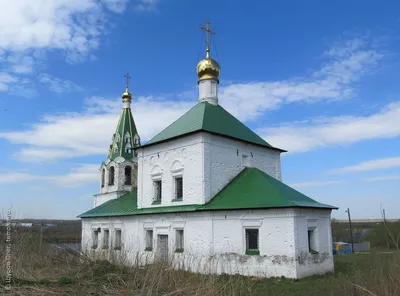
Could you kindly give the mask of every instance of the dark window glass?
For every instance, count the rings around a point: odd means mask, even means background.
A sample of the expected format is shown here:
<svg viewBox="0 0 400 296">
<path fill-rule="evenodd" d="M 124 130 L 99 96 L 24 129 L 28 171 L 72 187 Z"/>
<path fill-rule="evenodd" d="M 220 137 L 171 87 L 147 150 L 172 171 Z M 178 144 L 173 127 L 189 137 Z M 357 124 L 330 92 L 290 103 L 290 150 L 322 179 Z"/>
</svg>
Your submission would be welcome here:
<svg viewBox="0 0 400 296">
<path fill-rule="evenodd" d="M 161 201 L 162 185 L 161 180 L 157 181 L 154 181 L 154 191 L 155 195 L 154 197 L 155 201 Z"/>
<path fill-rule="evenodd" d="M 113 166 L 111 168 L 110 166 L 109 173 L 109 185 L 114 185 L 115 170 Z"/>
<path fill-rule="evenodd" d="M 123 184 L 127 185 L 131 185 L 132 183 L 132 170 L 131 166 L 126 166 L 125 169 L 125 183 Z"/>
<path fill-rule="evenodd" d="M 102 171 L 101 180 L 101 187 L 104 187 L 105 185 L 105 170 L 103 167 Z"/>
<path fill-rule="evenodd" d="M 181 177 L 179 178 L 175 178 L 175 199 L 182 199 L 183 197 L 183 178 Z"/>
<path fill-rule="evenodd" d="M 258 250 L 259 246 L 258 248 L 259 233 L 258 229 L 246 229 L 246 250 Z"/>
</svg>

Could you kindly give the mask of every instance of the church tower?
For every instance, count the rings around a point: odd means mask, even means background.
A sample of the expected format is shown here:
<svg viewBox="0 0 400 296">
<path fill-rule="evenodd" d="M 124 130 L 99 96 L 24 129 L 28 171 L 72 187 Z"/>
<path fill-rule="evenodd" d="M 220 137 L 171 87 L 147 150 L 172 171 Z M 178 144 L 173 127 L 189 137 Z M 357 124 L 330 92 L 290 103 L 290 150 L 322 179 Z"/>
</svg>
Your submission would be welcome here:
<svg viewBox="0 0 400 296">
<path fill-rule="evenodd" d="M 206 58 L 200 61 L 197 66 L 196 70 L 198 78 L 199 92 L 199 102 L 207 102 L 213 105 L 218 105 L 218 95 L 217 88 L 219 83 L 220 67 L 217 61 L 216 61 L 210 57 L 210 46 L 211 42 L 210 35 L 216 32 L 209 27 L 210 22 L 206 20 L 206 26 L 200 26 L 200 28 L 206 32 Z"/>
<path fill-rule="evenodd" d="M 129 82 L 130 76 L 126 73 L 126 89 L 122 96 L 123 107 L 115 132 L 112 137 L 112 142 L 109 148 L 107 158 L 102 164 L 100 170 L 101 175 L 100 180 L 100 194 L 95 195 L 95 207 L 109 200 L 117 198 L 137 187 L 137 154 L 136 149 L 140 144 L 140 138 L 131 112 L 132 95 L 129 91 Z"/>
</svg>

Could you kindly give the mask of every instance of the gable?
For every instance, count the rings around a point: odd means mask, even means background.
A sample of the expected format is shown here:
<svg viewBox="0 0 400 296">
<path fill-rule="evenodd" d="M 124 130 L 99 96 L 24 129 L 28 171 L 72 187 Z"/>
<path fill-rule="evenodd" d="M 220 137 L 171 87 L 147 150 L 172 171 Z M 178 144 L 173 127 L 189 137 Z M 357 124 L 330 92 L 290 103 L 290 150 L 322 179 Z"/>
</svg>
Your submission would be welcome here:
<svg viewBox="0 0 400 296">
<path fill-rule="evenodd" d="M 272 146 L 237 119 L 231 114 L 219 105 L 213 105 L 206 102 L 201 102 L 195 106 L 162 131 L 141 147 L 149 146 L 196 132 L 204 131 L 223 136 L 244 141 L 250 143 L 278 150 L 284 152 L 286 151 Z"/>
</svg>

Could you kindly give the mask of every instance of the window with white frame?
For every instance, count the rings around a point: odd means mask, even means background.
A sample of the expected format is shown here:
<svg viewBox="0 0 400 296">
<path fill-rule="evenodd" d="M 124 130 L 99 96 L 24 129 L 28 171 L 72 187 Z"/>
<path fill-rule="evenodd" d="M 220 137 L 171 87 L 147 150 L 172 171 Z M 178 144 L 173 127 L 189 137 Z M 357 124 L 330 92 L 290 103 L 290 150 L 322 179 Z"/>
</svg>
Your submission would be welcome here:
<svg viewBox="0 0 400 296">
<path fill-rule="evenodd" d="M 121 229 L 117 229 L 115 230 L 114 245 L 114 249 L 119 250 L 121 249 L 122 245 L 122 233 Z"/>
<path fill-rule="evenodd" d="M 183 198 L 183 177 L 181 176 L 179 177 L 175 177 L 174 180 L 174 199 L 177 200 L 182 200 Z"/>
<path fill-rule="evenodd" d="M 247 255 L 258 255 L 260 254 L 259 249 L 259 229 L 245 229 L 246 252 Z"/>
<path fill-rule="evenodd" d="M 318 253 L 319 252 L 318 241 L 318 227 L 317 229 L 318 224 L 318 220 L 316 219 L 307 219 L 307 238 L 308 252 L 312 254 Z"/>
<path fill-rule="evenodd" d="M 152 251 L 153 249 L 153 230 L 149 230 L 149 229 L 145 231 L 145 237 L 146 235 L 145 241 L 146 245 L 145 250 L 148 251 Z"/>
<path fill-rule="evenodd" d="M 316 231 L 318 230 L 315 228 L 308 228 L 308 249 L 309 253 L 314 254 L 318 253 L 317 235 Z"/>
<path fill-rule="evenodd" d="M 184 250 L 184 230 L 182 229 L 177 229 L 175 235 L 175 252 L 177 252 L 182 253 Z"/>
<path fill-rule="evenodd" d="M 98 247 L 98 239 L 99 233 L 98 229 L 93 229 L 92 234 L 92 248 L 95 249 Z"/>
<path fill-rule="evenodd" d="M 109 247 L 109 231 L 108 229 L 104 229 L 103 234 L 103 249 L 108 249 Z"/>
<path fill-rule="evenodd" d="M 162 181 L 160 180 L 155 180 L 154 179 L 153 184 L 154 189 L 153 187 L 154 194 L 153 201 L 156 202 L 161 202 L 162 196 Z"/>
</svg>

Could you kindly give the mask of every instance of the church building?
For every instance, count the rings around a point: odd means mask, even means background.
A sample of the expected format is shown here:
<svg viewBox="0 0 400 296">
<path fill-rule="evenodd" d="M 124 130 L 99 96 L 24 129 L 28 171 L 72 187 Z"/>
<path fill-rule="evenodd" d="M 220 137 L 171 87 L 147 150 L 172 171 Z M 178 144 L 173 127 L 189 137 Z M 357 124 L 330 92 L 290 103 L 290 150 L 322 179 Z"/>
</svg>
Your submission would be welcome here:
<svg viewBox="0 0 400 296">
<path fill-rule="evenodd" d="M 122 97 L 123 107 L 106 159 L 100 166 L 100 193 L 94 196 L 94 208 L 80 215 L 82 219 L 82 251 L 93 259 L 113 260 L 120 259 L 122 263 L 144 265 L 158 261 L 168 261 L 173 268 L 209 274 L 238 274 L 251 276 L 300 278 L 311 275 L 332 272 L 334 268 L 332 249 L 331 222 L 331 212 L 335 207 L 317 202 L 283 183 L 281 169 L 281 154 L 286 151 L 271 145 L 228 112 L 218 102 L 218 89 L 220 69 L 219 63 L 210 57 L 210 34 L 214 33 L 207 22 L 205 29 L 207 36 L 206 57 L 197 64 L 199 98 L 192 108 L 146 143 L 142 142 L 131 111 L 132 97 L 127 85 Z"/>
</svg>

